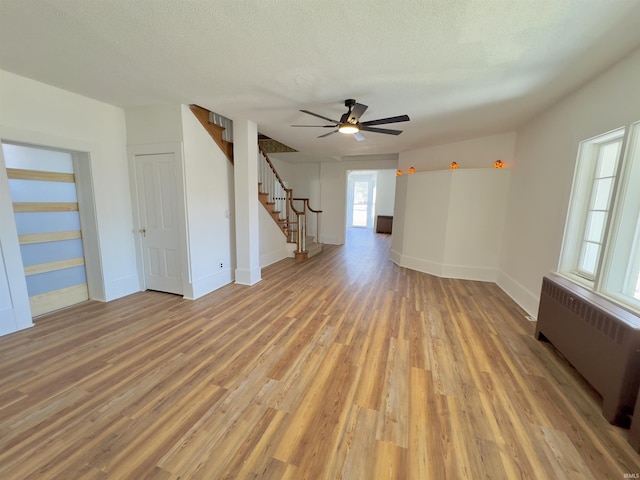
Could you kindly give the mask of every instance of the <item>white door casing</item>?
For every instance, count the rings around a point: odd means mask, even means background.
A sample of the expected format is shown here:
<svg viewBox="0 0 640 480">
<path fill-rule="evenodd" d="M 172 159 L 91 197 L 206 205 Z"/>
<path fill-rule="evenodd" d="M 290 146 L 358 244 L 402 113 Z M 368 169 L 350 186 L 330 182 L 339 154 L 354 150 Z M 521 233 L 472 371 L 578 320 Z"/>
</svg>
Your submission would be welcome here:
<svg viewBox="0 0 640 480">
<path fill-rule="evenodd" d="M 15 211 L 15 219 L 31 307 L 32 316 L 37 316 L 88 300 L 89 296 L 86 276 L 76 179 L 72 152 L 38 146 L 2 143 L 10 191 Z"/>
<path fill-rule="evenodd" d="M 177 174 L 177 162 L 175 153 L 160 153 L 156 154 L 134 154 L 140 241 L 145 283 L 147 289 L 179 294 L 183 294 L 182 270 L 183 270 L 180 246 L 180 225 L 178 211 L 178 200 L 176 184 Z"/>
<path fill-rule="evenodd" d="M 347 204 L 347 227 L 363 227 L 369 229 L 373 229 L 373 220 L 375 205 L 376 172 L 366 171 L 352 171 L 348 173 Z"/>
</svg>

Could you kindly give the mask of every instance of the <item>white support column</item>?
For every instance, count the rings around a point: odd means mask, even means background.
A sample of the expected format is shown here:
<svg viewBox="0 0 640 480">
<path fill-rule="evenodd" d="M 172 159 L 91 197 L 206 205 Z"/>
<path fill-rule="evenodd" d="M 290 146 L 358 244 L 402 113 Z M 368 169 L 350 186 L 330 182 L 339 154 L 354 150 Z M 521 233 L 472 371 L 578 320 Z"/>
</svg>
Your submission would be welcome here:
<svg viewBox="0 0 640 480">
<path fill-rule="evenodd" d="M 236 283 L 247 285 L 253 285 L 261 280 L 259 245 L 258 155 L 257 123 L 244 119 L 234 119 L 234 167 L 236 258 L 237 264 L 235 272 L 235 279 Z"/>
</svg>

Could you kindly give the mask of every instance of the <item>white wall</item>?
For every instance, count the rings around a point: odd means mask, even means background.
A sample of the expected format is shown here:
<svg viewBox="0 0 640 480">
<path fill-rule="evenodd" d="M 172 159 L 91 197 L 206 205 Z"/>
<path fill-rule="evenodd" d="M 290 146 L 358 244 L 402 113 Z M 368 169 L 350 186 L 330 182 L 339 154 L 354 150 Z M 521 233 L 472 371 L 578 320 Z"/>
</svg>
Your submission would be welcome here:
<svg viewBox="0 0 640 480">
<path fill-rule="evenodd" d="M 501 271 L 498 284 L 530 314 L 536 315 L 542 278 L 544 274 L 557 269 L 576 156 L 579 142 L 640 119 L 640 102 L 637 97 L 640 83 L 640 48 L 625 59 L 529 122 L 518 130 L 504 238 Z"/>
<path fill-rule="evenodd" d="M 184 159 L 187 235 L 190 270 L 189 281 L 192 291 L 184 293 L 187 298 L 197 298 L 231 282 L 235 265 L 235 230 L 232 225 L 233 217 L 233 166 L 187 106 L 183 104 L 181 114 L 184 143 Z"/>
<path fill-rule="evenodd" d="M 316 162 L 293 163 L 278 158 L 277 153 L 268 155 L 276 170 L 289 189 L 292 188 L 296 198 L 310 198 L 310 203 L 312 208 L 316 208 L 320 201 L 320 163 Z"/>
<path fill-rule="evenodd" d="M 459 142 L 424 148 L 400 153 L 397 167 L 405 172 L 412 166 L 418 171 L 445 170 L 454 161 L 458 163 L 460 169 L 469 168 L 490 168 L 496 160 L 501 160 L 510 168 L 514 155 L 514 149 L 516 138 L 516 132 L 509 132 L 471 139 Z"/>
<path fill-rule="evenodd" d="M 449 197 L 451 177 L 448 171 L 430 172 L 424 172 L 398 177 L 396 195 L 392 241 L 391 259 L 399 265 L 421 271 L 440 275 L 444 259 L 447 219 L 449 212 Z"/>
<path fill-rule="evenodd" d="M 385 215 L 389 216 L 393 215 L 395 201 L 396 179 L 396 169 L 389 169 L 387 170 L 381 170 L 377 171 L 376 190 L 376 215 Z"/>
<path fill-rule="evenodd" d="M 507 206 L 506 200 L 508 193 L 511 169 L 502 169 L 484 168 L 447 171 L 452 177 L 446 238 L 444 262 L 446 276 L 464 278 L 495 281 L 503 245 L 503 233 Z"/>
<path fill-rule="evenodd" d="M 295 165 L 288 162 L 280 159 L 274 156 L 278 154 L 268 154 L 269 159 L 281 178 L 285 183 L 288 188 L 292 188 L 290 179 L 293 175 L 289 172 L 289 168 L 293 167 Z"/>
<path fill-rule="evenodd" d="M 416 173 L 399 177 L 397 191 L 397 206 L 394 218 L 391 259 L 399 265 L 439 276 L 489 281 L 496 281 L 502 242 L 502 236 L 506 207 L 505 203 L 509 182 L 509 169 L 498 170 L 486 168 L 482 169 L 448 170 Z"/>
<path fill-rule="evenodd" d="M 138 291 L 138 282 L 133 235 L 132 215 L 130 205 L 128 169 L 127 162 L 125 117 L 122 109 L 0 70 L 0 139 L 89 153 L 91 178 L 80 180 L 91 183 L 95 203 L 96 231 L 101 278 L 89 279 L 89 283 L 101 284 L 94 297 L 99 300 L 110 300 Z M 5 245 L 3 240 L 2 251 L 14 250 L 16 245 Z M 12 214 L 10 218 L 0 218 L 3 225 L 14 222 Z M 3 196 L 0 201 L 7 202 L 7 197 Z M 11 273 L 10 283 L 15 281 Z M 11 243 L 18 242 L 16 237 Z"/>
<path fill-rule="evenodd" d="M 259 210 L 260 246 L 260 267 L 263 268 L 276 262 L 293 255 L 295 248 L 294 244 L 289 248 L 284 234 L 263 205 L 260 205 Z"/>
<path fill-rule="evenodd" d="M 128 145 L 141 145 L 178 142 L 183 142 L 182 110 L 180 104 L 167 104 L 163 105 L 159 105 L 135 107 L 125 109 L 127 133 L 127 141 Z"/>
</svg>

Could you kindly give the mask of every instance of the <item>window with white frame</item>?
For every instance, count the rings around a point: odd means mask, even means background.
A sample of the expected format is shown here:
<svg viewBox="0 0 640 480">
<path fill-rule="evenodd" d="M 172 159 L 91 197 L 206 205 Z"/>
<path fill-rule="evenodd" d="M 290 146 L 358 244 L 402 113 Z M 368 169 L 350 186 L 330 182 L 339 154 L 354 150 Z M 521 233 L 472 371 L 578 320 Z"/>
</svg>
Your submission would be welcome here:
<svg viewBox="0 0 640 480">
<path fill-rule="evenodd" d="M 634 310 L 640 311 L 640 122 L 636 122 L 629 129 L 623 128 L 581 142 L 576 167 L 560 262 L 560 272 L 591 289 L 606 295 Z"/>
</svg>

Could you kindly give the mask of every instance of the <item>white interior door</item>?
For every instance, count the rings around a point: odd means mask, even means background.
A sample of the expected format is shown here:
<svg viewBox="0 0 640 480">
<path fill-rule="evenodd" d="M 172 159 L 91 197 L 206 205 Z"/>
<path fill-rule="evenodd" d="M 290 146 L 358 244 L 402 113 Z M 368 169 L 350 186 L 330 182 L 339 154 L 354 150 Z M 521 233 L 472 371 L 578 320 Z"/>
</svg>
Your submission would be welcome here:
<svg viewBox="0 0 640 480">
<path fill-rule="evenodd" d="M 140 230 L 145 280 L 147 289 L 179 294 L 183 294 L 178 209 L 178 201 L 176 191 L 176 162 L 175 155 L 171 153 L 162 154 L 136 155 L 135 160 Z"/>
</svg>

